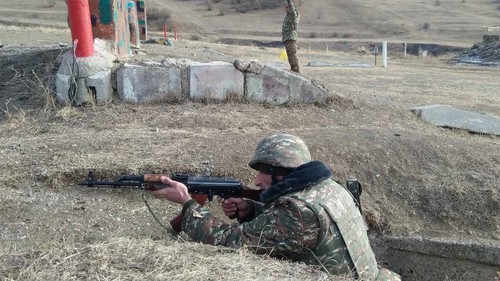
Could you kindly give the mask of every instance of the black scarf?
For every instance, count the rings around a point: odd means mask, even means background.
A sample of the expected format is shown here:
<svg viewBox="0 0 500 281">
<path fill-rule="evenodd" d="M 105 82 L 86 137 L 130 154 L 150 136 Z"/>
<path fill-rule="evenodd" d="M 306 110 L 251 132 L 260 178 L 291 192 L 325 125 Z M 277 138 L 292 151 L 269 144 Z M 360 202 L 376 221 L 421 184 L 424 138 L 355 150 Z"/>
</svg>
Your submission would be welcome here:
<svg viewBox="0 0 500 281">
<path fill-rule="evenodd" d="M 333 176 L 332 170 L 320 161 L 314 160 L 298 167 L 294 169 L 279 182 L 260 194 L 260 201 L 265 204 L 268 204 L 274 201 L 279 197 L 286 194 L 302 190 L 307 188 Z"/>
</svg>

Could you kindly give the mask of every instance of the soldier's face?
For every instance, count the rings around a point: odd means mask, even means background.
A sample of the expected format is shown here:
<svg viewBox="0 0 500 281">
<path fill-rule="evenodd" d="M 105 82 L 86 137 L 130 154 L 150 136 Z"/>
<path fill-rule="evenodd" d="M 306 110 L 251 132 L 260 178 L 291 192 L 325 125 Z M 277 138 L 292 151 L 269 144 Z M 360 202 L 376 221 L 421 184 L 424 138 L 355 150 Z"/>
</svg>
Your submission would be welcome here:
<svg viewBox="0 0 500 281">
<path fill-rule="evenodd" d="M 255 185 L 261 189 L 266 190 L 272 186 L 272 175 L 261 172 L 259 172 L 256 176 L 254 182 Z M 282 176 L 276 176 L 277 179 L 280 180 L 284 177 Z"/>
<path fill-rule="evenodd" d="M 286 14 L 287 13 L 289 12 L 289 6 L 284 6 L 284 10 Z"/>
</svg>

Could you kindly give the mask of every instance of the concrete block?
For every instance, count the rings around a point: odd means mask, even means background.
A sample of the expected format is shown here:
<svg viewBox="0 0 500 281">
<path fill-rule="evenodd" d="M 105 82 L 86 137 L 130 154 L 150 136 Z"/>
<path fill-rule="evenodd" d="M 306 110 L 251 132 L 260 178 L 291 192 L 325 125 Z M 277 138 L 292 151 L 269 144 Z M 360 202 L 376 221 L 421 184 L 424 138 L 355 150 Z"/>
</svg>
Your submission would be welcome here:
<svg viewBox="0 0 500 281">
<path fill-rule="evenodd" d="M 192 62 L 190 59 L 184 58 L 176 59 L 170 58 L 166 58 L 168 59 L 163 60 L 162 65 L 165 67 L 174 67 L 178 69 L 180 69 L 181 77 L 181 96 L 186 98 L 186 99 L 190 96 L 189 93 L 189 84 L 188 69 Z"/>
<path fill-rule="evenodd" d="M 108 102 L 112 101 L 113 96 L 113 92 L 111 78 L 111 70 L 100 72 L 90 76 L 86 79 L 87 87 L 93 89 L 91 93 L 95 94 L 94 100 L 99 104 Z"/>
<path fill-rule="evenodd" d="M 142 103 L 164 101 L 181 100 L 187 98 L 182 96 L 181 81 L 181 73 L 179 69 L 172 67 L 144 66 L 125 64 L 117 71 L 117 91 L 120 98 L 125 101 L 135 103 Z"/>
<path fill-rule="evenodd" d="M 315 80 L 303 79 L 305 80 L 301 80 L 300 89 L 297 93 L 299 95 L 291 95 L 291 102 L 307 103 L 309 104 L 314 103 L 318 103 L 320 104 L 328 102 L 334 95 L 322 84 Z"/>
<path fill-rule="evenodd" d="M 500 118 L 492 115 L 479 113 L 468 111 L 455 109 L 448 105 L 442 105 L 438 104 L 436 105 L 432 105 L 419 107 L 412 109 L 412 112 L 425 121 L 440 127 L 462 129 L 475 133 L 491 134 L 496 135 L 500 135 Z"/>
<path fill-rule="evenodd" d="M 316 81 L 307 79 L 297 74 L 278 68 L 266 65 L 259 74 L 246 73 L 246 77 L 245 90 L 247 99 L 251 101 L 267 103 L 275 105 L 279 105 L 287 103 L 319 103 L 327 101 L 332 95 L 326 88 Z"/>
<path fill-rule="evenodd" d="M 59 73 L 56 74 L 56 99 L 59 103 L 67 105 L 73 104 L 79 105 L 90 102 L 96 102 L 100 104 L 108 102 L 112 100 L 113 92 L 111 80 L 111 70 L 108 70 L 94 74 L 88 77 L 82 77 L 77 79 L 73 98 L 69 97 L 70 92 L 70 88 L 73 82 L 73 76 Z"/>
<path fill-rule="evenodd" d="M 190 98 L 194 100 L 201 100 L 205 99 L 222 101 L 229 99 L 243 99 L 244 95 L 244 75 L 233 66 L 232 64 L 224 62 L 213 62 L 209 63 L 194 63 L 189 66 L 188 70 Z"/>
<path fill-rule="evenodd" d="M 255 74 L 247 73 L 245 77 L 246 80 L 245 87 L 246 98 L 250 101 L 273 104 L 278 105 L 286 103 L 290 101 L 290 95 L 291 89 L 289 73 L 282 69 L 269 66 L 265 66 L 262 70 L 260 74 Z"/>
<path fill-rule="evenodd" d="M 56 101 L 62 104 L 70 104 L 70 100 L 68 94 L 71 84 L 71 77 L 72 76 L 64 74 L 58 73 L 56 75 L 56 82 L 55 80 L 56 88 Z"/>
<path fill-rule="evenodd" d="M 449 240 L 434 238 L 377 236 L 370 236 L 370 241 L 378 262 L 384 262 L 383 266 L 388 268 L 400 274 L 403 280 L 495 280 L 500 263 L 500 245 L 498 241 L 490 240 L 477 240 L 471 241 Z"/>
</svg>

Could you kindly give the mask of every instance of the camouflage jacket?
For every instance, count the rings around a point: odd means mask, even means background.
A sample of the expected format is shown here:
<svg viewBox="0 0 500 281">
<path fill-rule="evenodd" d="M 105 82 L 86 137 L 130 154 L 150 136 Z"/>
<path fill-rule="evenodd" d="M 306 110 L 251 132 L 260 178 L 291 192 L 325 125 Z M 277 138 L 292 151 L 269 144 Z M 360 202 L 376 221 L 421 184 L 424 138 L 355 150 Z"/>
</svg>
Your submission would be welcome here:
<svg viewBox="0 0 500 281">
<path fill-rule="evenodd" d="M 356 265 L 361 271 L 358 277 L 369 277 L 362 280 L 374 280 L 378 272 L 375 259 L 367 238 L 364 222 L 351 196 L 347 190 L 330 179 L 332 171 L 319 161 L 312 161 L 301 166 L 293 171 L 277 184 L 262 193 L 261 202 L 251 202 L 255 212 L 240 224 L 228 224 L 215 217 L 209 209 L 201 206 L 193 200 L 184 205 L 182 229 L 194 240 L 209 244 L 240 248 L 244 246 L 258 253 L 319 266 L 324 270 L 332 274 L 351 274 Z M 351 227 L 351 232 L 347 238 L 342 235 L 346 233 L 346 227 Z M 350 250 L 356 258 L 356 264 L 352 261 Z M 340 219 L 340 226 L 333 219 Z M 329 213 L 338 212 L 338 216 Z"/>
<path fill-rule="evenodd" d="M 298 39 L 298 35 L 297 30 L 299 22 L 300 16 L 293 3 L 291 0 L 285 0 L 288 2 L 289 10 L 284 19 L 282 27 L 282 41 L 284 42 L 288 40 L 293 40 L 297 41 Z"/>
</svg>

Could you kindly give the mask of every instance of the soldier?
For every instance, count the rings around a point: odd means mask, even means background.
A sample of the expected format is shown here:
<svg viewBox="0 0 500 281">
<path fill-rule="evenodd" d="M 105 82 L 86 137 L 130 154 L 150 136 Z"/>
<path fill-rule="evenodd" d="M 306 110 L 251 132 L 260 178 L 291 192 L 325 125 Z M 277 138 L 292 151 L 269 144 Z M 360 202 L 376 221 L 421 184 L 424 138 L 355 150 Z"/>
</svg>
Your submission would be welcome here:
<svg viewBox="0 0 500 281">
<path fill-rule="evenodd" d="M 297 45 L 298 35 L 297 31 L 300 15 L 291 0 L 287 0 L 284 4 L 284 8 L 286 13 L 283 23 L 282 28 L 282 40 L 284 43 L 286 50 L 289 63 L 291 67 L 291 71 L 295 72 L 300 73 L 299 66 L 297 51 Z"/>
<path fill-rule="evenodd" d="M 369 242 L 364 221 L 350 193 L 332 179 L 332 170 L 320 161 L 312 161 L 308 148 L 301 138 L 288 134 L 277 133 L 262 139 L 258 145 L 249 166 L 258 172 L 255 179 L 255 185 L 264 190 L 260 197 L 260 202 L 239 198 L 228 198 L 222 204 L 224 212 L 227 216 L 237 217 L 240 224 L 228 224 L 215 217 L 210 210 L 198 204 L 188 193 L 186 186 L 163 175 L 162 182 L 171 187 L 152 192 L 155 195 L 183 205 L 182 230 L 194 240 L 209 244 L 238 248 L 245 246 L 257 253 L 318 266 L 332 275 L 348 275 L 361 280 L 400 280 L 398 275 L 386 269 L 379 268 Z"/>
</svg>

